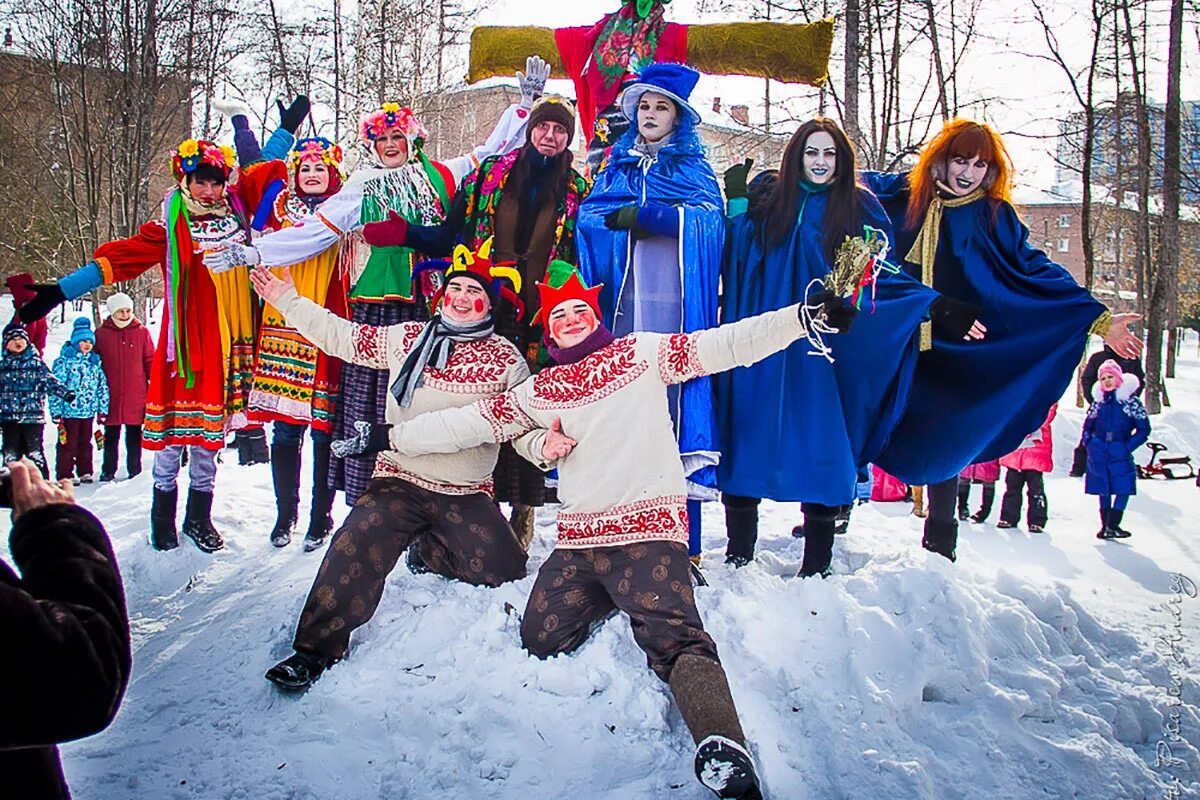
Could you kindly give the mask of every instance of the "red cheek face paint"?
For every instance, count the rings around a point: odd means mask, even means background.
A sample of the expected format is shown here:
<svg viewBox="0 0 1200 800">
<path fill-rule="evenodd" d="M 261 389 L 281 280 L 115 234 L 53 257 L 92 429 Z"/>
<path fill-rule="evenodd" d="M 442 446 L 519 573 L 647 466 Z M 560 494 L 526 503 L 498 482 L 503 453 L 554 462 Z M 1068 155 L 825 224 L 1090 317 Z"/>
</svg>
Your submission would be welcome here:
<svg viewBox="0 0 1200 800">
<path fill-rule="evenodd" d="M 484 311 L 485 307 L 484 300 L 477 298 L 474 302 L 474 309 L 476 313 L 480 313 Z"/>
</svg>

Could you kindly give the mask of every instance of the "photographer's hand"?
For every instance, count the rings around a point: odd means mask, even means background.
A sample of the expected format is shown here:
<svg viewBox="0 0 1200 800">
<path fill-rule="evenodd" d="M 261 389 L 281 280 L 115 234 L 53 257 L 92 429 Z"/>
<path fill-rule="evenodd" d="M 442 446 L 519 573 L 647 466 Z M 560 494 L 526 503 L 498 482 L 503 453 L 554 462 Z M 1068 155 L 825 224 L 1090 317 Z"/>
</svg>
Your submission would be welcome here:
<svg viewBox="0 0 1200 800">
<path fill-rule="evenodd" d="M 59 503 L 75 504 L 73 487 L 69 479 L 52 483 L 43 478 L 37 466 L 26 459 L 9 464 L 12 502 L 14 521 L 25 512 L 43 506 Z"/>
</svg>

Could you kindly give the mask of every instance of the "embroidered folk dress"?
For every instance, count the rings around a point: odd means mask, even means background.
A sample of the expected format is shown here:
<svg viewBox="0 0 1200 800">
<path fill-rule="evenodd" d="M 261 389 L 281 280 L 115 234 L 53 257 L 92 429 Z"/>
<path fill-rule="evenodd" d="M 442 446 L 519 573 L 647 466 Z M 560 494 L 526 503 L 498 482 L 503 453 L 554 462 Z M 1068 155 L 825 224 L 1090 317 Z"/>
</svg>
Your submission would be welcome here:
<svg viewBox="0 0 1200 800">
<path fill-rule="evenodd" d="M 558 548 L 589 548 L 658 540 L 688 543 L 687 488 L 668 406 L 667 386 L 753 363 L 786 347 L 805 333 L 795 305 L 727 325 L 686 334 L 637 333 L 620 338 L 575 363 L 546 368 L 514 389 L 464 407 L 420 416 L 392 428 L 392 446 L 405 456 L 422 458 L 510 440 L 521 455 L 545 468 L 557 467 L 559 476 Z M 553 464 L 544 463 L 540 451 L 554 419 L 561 419 L 563 432 L 578 443 L 567 457 Z"/>
<path fill-rule="evenodd" d="M 234 182 L 230 187 L 234 211 L 223 216 L 189 216 L 181 207 L 177 213 L 187 224 L 175 225 L 171 204 L 180 190 L 172 190 L 164 204 L 163 218 L 146 222 L 133 237 L 103 244 L 94 251 L 94 261 L 81 269 L 100 273 L 88 283 L 109 285 L 133 279 L 156 266 L 163 270 L 165 304 L 148 390 L 143 434 L 145 449 L 158 450 L 174 445 L 197 446 L 212 450 L 222 449 L 226 430 L 244 427 L 253 365 L 255 322 L 247 267 L 239 267 L 213 275 L 203 262 L 204 252 L 229 243 L 248 244 L 248 222 L 238 209 L 246 206 L 239 193 L 251 186 Z M 179 246 L 178 271 L 173 275 L 168 244 L 172 235 Z"/>
<path fill-rule="evenodd" d="M 324 354 L 290 325 L 278 309 L 266 302 L 263 308 L 257 343 L 253 381 L 249 399 L 249 419 L 257 422 L 278 421 L 311 426 L 322 431 L 331 432 L 342 362 Z M 301 200 L 290 187 L 287 166 L 280 159 L 252 165 L 245 171 L 257 177 L 263 192 L 258 204 L 254 227 L 274 231 L 317 221 L 316 214 L 328 198 L 311 205 Z M 349 317 L 347 298 L 348 270 L 341 268 L 340 247 L 336 244 L 290 268 L 298 293 L 344 317 Z M 280 275 L 282 268 L 273 268 L 273 272 Z"/>
<path fill-rule="evenodd" d="M 392 169 L 363 167 L 353 174 L 346 186 L 319 209 L 313 221 L 284 228 L 261 238 L 254 244 L 266 266 L 290 266 L 309 260 L 339 243 L 349 271 L 350 316 L 356 323 L 384 327 L 407 321 L 422 320 L 429 316 L 412 282 L 412 271 L 422 256 L 408 247 L 370 247 L 360 233 L 366 223 L 385 220 L 392 211 L 414 225 L 439 225 L 448 216 L 456 185 L 486 157 L 521 146 L 529 112 L 513 104 L 504 113 L 488 140 L 471 153 L 443 162 L 432 161 L 418 149 L 406 164 Z M 385 422 L 387 383 L 386 371 L 351 363 L 343 370 L 334 436 L 339 439 L 352 435 L 354 421 Z M 331 459 L 331 488 L 344 490 L 346 502 L 352 505 L 363 492 L 374 470 L 373 458 L 352 456 L 346 459 Z"/>
</svg>

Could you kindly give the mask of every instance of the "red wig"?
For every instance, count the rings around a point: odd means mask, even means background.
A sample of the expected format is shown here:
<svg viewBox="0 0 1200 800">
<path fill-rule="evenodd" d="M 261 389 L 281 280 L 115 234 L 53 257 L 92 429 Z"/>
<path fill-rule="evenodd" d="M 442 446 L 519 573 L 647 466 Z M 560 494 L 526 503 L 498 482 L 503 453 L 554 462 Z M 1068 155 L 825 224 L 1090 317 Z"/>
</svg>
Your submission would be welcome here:
<svg viewBox="0 0 1200 800">
<path fill-rule="evenodd" d="M 906 218 L 906 226 L 912 228 L 919 227 L 936 191 L 936 183 L 945 181 L 950 160 L 957 157 L 982 160 L 988 164 L 988 172 L 982 184 L 987 196 L 993 199 L 1011 202 L 1012 162 L 999 134 L 988 124 L 957 118 L 945 123 L 942 129 L 924 148 L 915 167 L 910 174 L 910 196 Z"/>
</svg>

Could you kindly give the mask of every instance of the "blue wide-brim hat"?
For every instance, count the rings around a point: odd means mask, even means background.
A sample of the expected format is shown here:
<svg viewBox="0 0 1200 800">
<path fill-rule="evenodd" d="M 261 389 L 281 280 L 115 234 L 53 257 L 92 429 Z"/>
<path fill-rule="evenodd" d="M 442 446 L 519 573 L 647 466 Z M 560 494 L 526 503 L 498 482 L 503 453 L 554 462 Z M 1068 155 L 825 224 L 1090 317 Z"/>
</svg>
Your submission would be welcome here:
<svg viewBox="0 0 1200 800">
<path fill-rule="evenodd" d="M 649 90 L 671 98 L 694 124 L 699 123 L 701 119 L 697 111 L 689 104 L 688 100 L 700 77 L 700 72 L 682 64 L 656 63 L 645 67 L 634 82 L 626 88 L 621 100 L 622 112 L 630 122 L 636 124 L 636 109 L 642 95 Z"/>
</svg>

